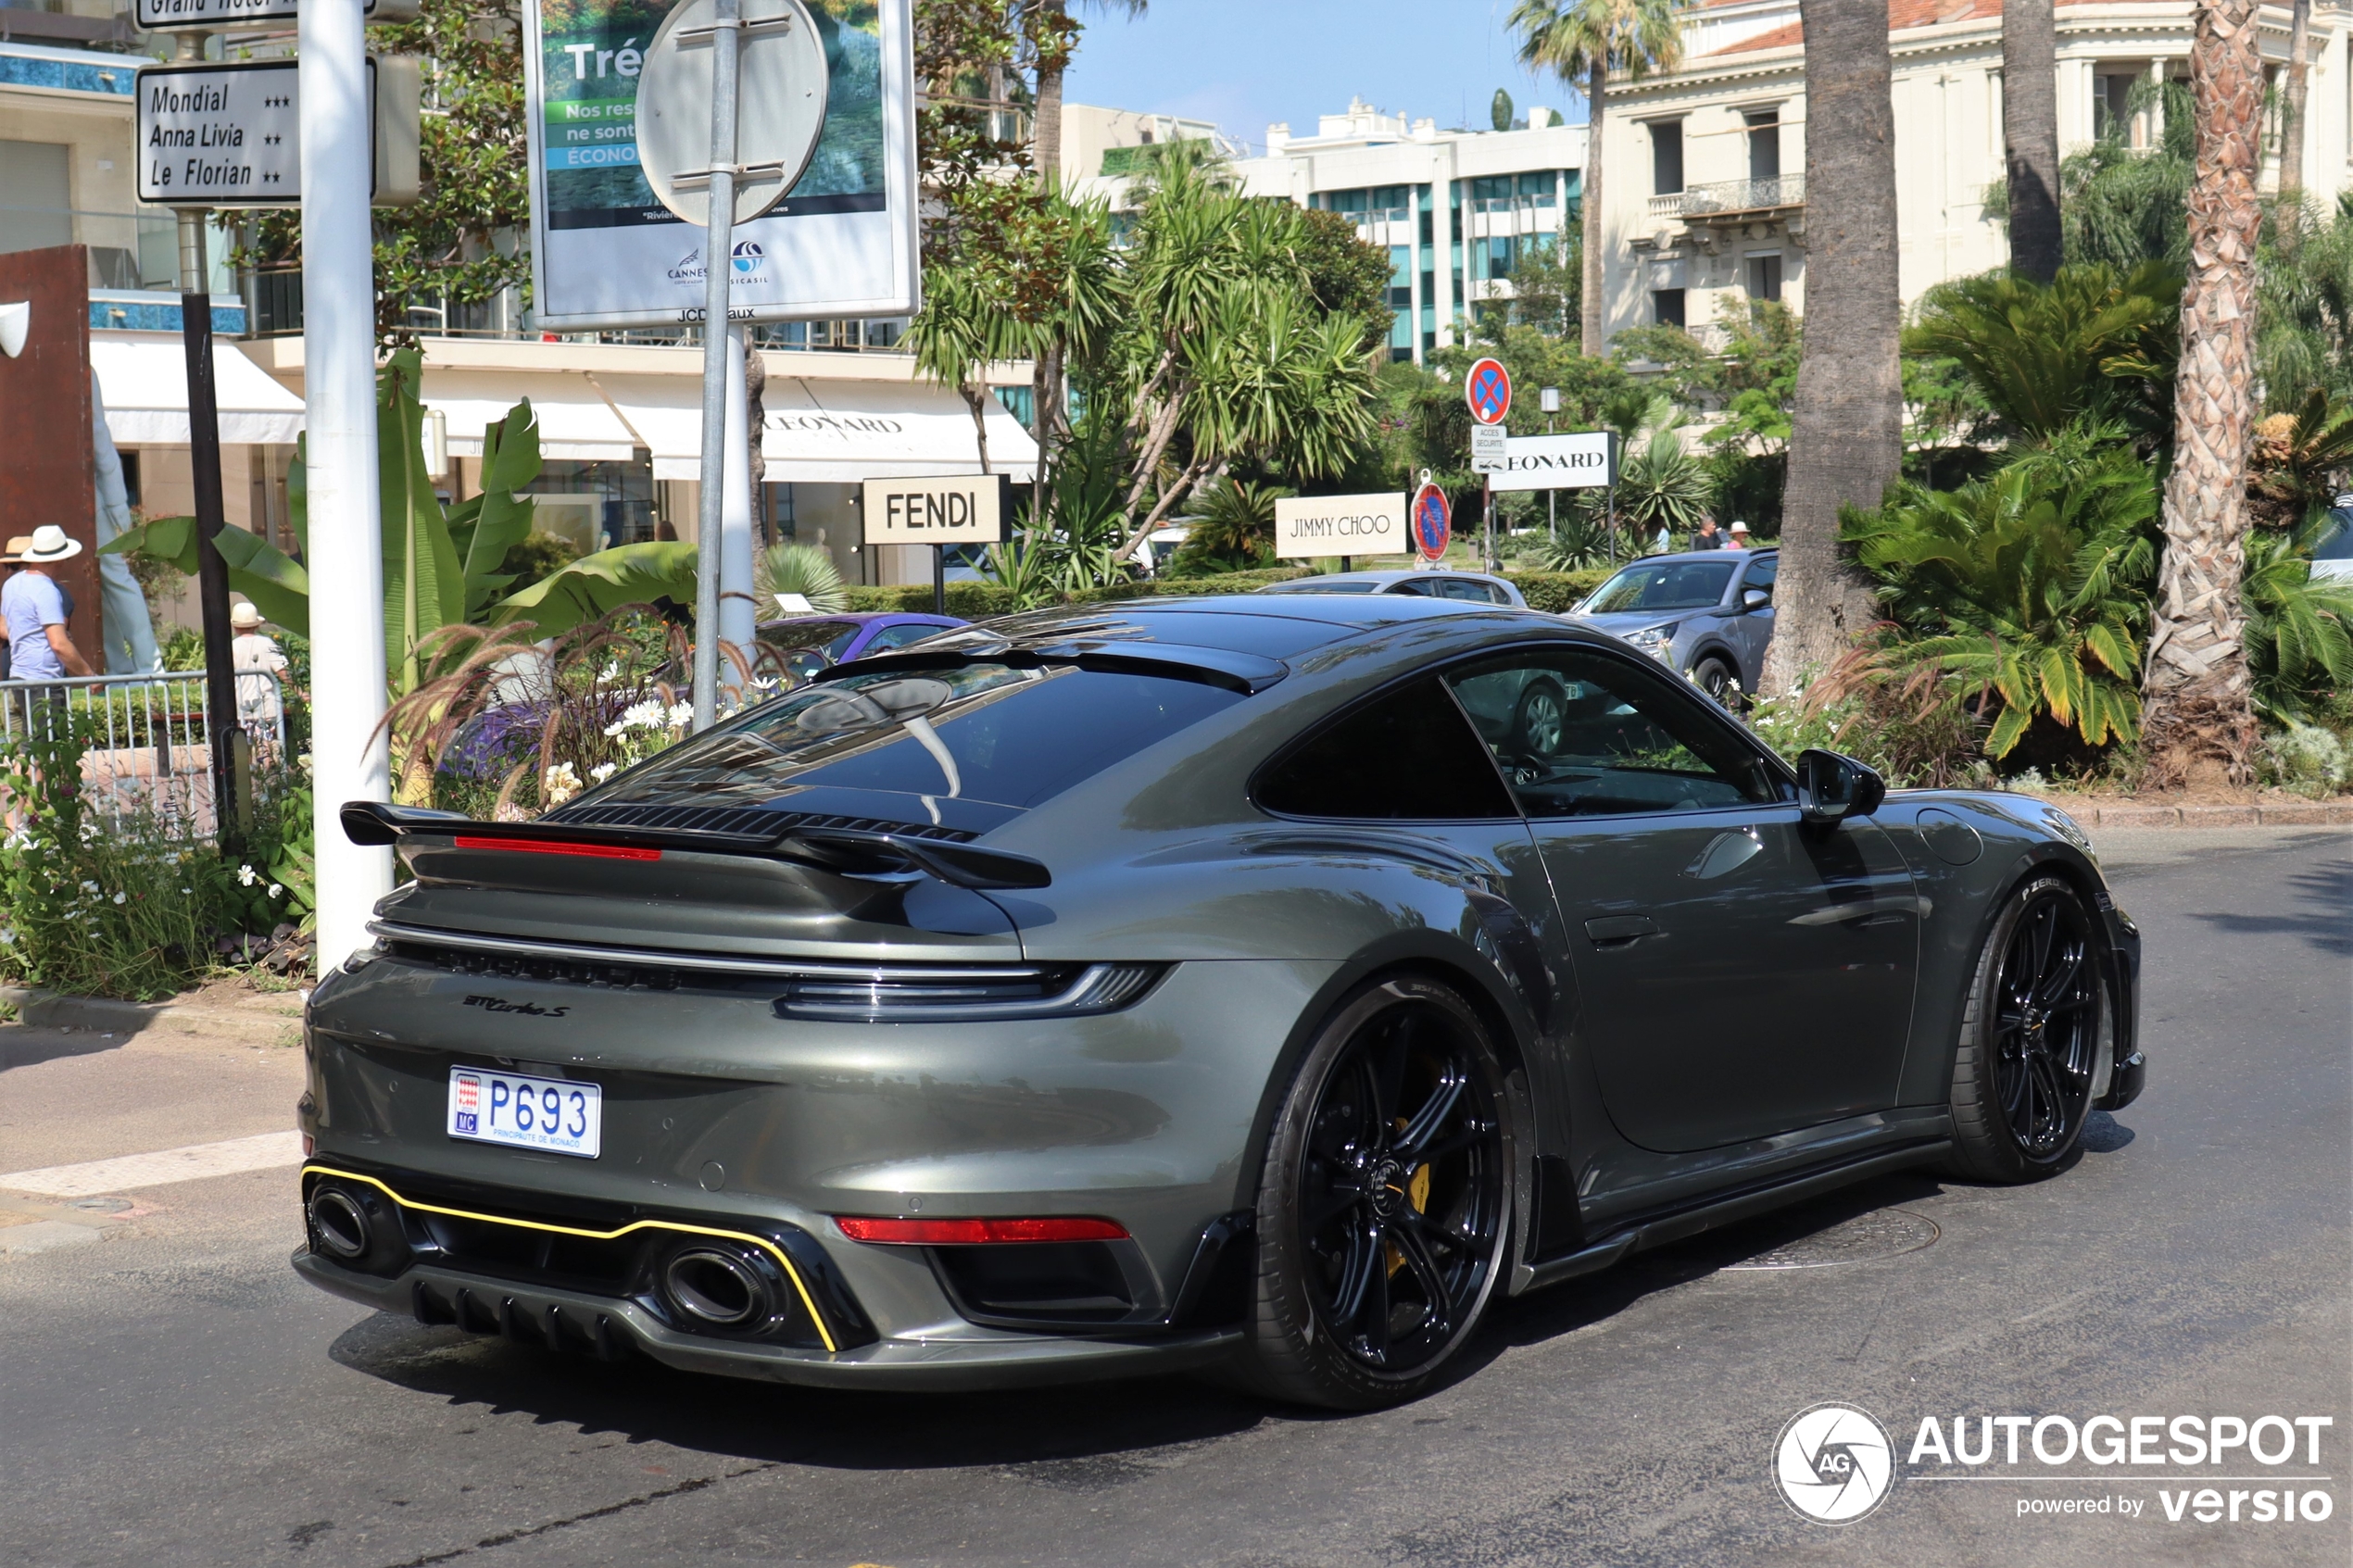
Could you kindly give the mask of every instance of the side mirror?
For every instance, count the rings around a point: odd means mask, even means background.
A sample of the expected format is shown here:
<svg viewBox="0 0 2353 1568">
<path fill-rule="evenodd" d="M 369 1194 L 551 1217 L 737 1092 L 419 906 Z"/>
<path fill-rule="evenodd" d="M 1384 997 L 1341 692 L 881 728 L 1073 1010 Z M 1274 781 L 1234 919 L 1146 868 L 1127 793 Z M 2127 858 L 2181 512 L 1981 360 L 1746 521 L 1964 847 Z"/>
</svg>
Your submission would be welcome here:
<svg viewBox="0 0 2353 1568">
<path fill-rule="evenodd" d="M 1807 823 L 1827 825 L 1870 816 L 1883 801 L 1886 792 L 1885 783 L 1874 770 L 1852 759 L 1819 748 L 1804 751 L 1797 759 L 1801 817 Z"/>
<path fill-rule="evenodd" d="M 1771 596 L 1768 590 L 1758 588 L 1749 588 L 1743 592 L 1743 602 L 1744 609 L 1752 611 L 1766 607 L 1771 603 Z"/>
</svg>

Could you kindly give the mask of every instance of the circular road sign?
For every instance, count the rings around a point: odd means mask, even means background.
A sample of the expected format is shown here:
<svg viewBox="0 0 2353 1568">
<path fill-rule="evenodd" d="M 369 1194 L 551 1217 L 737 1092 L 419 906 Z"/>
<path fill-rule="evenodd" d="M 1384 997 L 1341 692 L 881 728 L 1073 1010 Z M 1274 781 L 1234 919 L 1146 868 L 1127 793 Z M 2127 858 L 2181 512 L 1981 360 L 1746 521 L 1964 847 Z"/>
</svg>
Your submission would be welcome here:
<svg viewBox="0 0 2353 1568">
<path fill-rule="evenodd" d="M 1411 533 L 1416 547 L 1425 558 L 1434 562 L 1443 558 L 1451 539 L 1451 513 L 1444 492 L 1433 483 L 1424 483 L 1414 495 L 1410 516 Z"/>
<path fill-rule="evenodd" d="M 1508 373 L 1499 361 L 1491 358 L 1482 358 L 1471 367 L 1466 380 L 1466 400 L 1472 416 L 1482 424 L 1499 424 L 1504 418 L 1511 404 L 1512 389 Z"/>
<path fill-rule="evenodd" d="M 781 202 L 805 170 L 823 131 L 830 82 L 824 44 L 802 0 L 743 0 L 738 48 L 737 165 L 734 221 L 740 224 L 760 217 Z M 685 221 L 704 228 L 709 220 L 708 180 L 693 177 L 711 166 L 714 0 L 683 0 L 667 16 L 645 55 L 636 103 L 636 143 L 642 173 L 661 204 Z"/>
</svg>

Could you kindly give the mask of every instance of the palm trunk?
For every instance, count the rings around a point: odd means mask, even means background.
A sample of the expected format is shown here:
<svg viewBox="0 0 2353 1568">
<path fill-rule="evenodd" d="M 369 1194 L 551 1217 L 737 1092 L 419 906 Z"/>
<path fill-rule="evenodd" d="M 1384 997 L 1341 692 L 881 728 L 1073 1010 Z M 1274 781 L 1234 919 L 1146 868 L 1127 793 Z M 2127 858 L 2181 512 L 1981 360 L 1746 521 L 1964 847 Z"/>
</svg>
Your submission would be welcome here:
<svg viewBox="0 0 2353 1568">
<path fill-rule="evenodd" d="M 958 390 L 967 403 L 975 423 L 978 461 L 981 473 L 985 475 L 992 472 L 989 464 L 985 417 L 986 404 L 990 395 L 985 383 L 967 383 L 960 385 Z"/>
<path fill-rule="evenodd" d="M 2063 258 L 2058 192 L 2059 160 L 2057 132 L 2054 0 L 2004 0 L 2002 94 L 2012 272 L 2040 283 L 2051 282 Z"/>
<path fill-rule="evenodd" d="M 1602 182 L 1603 103 L 1607 75 L 1605 60 L 1596 60 L 1588 70 L 1588 144 L 1581 178 L 1580 212 L 1581 224 L 1580 351 L 1588 357 L 1601 357 L 1604 347 L 1603 318 L 1603 248 L 1604 232 L 1601 206 Z"/>
<path fill-rule="evenodd" d="M 2310 0 L 2294 0 L 2289 56 L 2284 83 L 2279 183 L 2280 206 L 2300 205 L 2304 182 L 2303 153 L 2305 117 L 2309 86 Z M 2282 249 L 2292 252 L 2300 237 L 2300 211 L 2274 214 L 2276 239 Z"/>
<path fill-rule="evenodd" d="M 1033 364 L 1033 433 L 1038 453 L 1033 472 L 1031 518 L 1033 521 L 1043 517 L 1048 483 L 1048 458 L 1052 427 L 1049 400 L 1055 378 L 1053 367 L 1059 357 L 1059 349 L 1051 348 L 1036 356 Z"/>
<path fill-rule="evenodd" d="M 2196 121 L 2196 173 L 2188 202 L 2190 270 L 2182 311 L 2174 452 L 2164 496 L 2165 546 L 2145 671 L 2144 756 L 2151 781 L 2164 788 L 2215 775 L 2244 783 L 2256 731 L 2243 638 L 2242 577 L 2245 481 L 2255 407 L 2252 350 L 2256 243 L 2261 215 L 2258 189 L 2264 90 L 2255 0 L 2208 0 L 2197 7 L 2190 67 Z"/>
<path fill-rule="evenodd" d="M 1903 413 L 1898 353 L 1900 318 L 1888 14 L 1883 0 L 1801 0 L 1806 94 L 1806 334 L 1793 406 L 1774 636 L 1762 677 L 1766 692 L 1786 694 L 1848 650 L 1877 617 L 1873 596 L 1837 544 L 1841 506 L 1876 508 L 1900 471 Z"/>
<path fill-rule="evenodd" d="M 1033 169 L 1050 189 L 1059 187 L 1061 153 L 1061 120 L 1065 67 L 1063 54 L 1052 54 L 1041 58 L 1037 69 L 1032 143 Z M 1066 8 L 1060 0 L 1045 0 L 1050 23 L 1062 21 Z M 1060 31 L 1051 26 L 1048 31 L 1059 38 Z"/>
</svg>

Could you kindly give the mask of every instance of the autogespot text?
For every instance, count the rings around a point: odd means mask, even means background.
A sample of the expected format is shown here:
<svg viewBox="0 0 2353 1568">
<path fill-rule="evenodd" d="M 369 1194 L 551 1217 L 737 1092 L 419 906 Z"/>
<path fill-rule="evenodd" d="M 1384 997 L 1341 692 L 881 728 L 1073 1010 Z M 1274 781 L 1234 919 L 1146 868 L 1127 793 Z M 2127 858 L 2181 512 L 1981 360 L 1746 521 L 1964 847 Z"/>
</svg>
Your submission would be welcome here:
<svg viewBox="0 0 2353 1568">
<path fill-rule="evenodd" d="M 2015 1499 L 2016 1517 L 2103 1515 L 2129 1520 L 2146 1517 L 2174 1524 L 2295 1524 L 2324 1522 L 2334 1514 L 2333 1471 L 2322 1467 L 2322 1433 L 2336 1426 L 2334 1416 L 2094 1416 L 2081 1421 L 2055 1415 L 1924 1416 L 1910 1446 L 1906 1479 L 1930 1482 L 1966 1480 L 2035 1484 L 2039 1491 Z M 2044 1494 L 2038 1487 L 2070 1483 L 2146 1486 L 2153 1493 L 2115 1491 L 2075 1496 Z"/>
</svg>

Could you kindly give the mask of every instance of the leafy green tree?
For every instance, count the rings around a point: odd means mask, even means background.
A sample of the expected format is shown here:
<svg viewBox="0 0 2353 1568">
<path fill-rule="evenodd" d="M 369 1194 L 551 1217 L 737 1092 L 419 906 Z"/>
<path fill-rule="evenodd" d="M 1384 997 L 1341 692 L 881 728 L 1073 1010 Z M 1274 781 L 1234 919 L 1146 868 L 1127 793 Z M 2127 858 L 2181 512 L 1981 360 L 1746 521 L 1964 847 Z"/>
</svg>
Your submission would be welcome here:
<svg viewBox="0 0 2353 1568">
<path fill-rule="evenodd" d="M 2029 441 L 2043 441 L 2086 421 L 2121 421 L 2152 449 L 2170 435 L 2182 275 L 2164 263 L 2148 261 L 2124 275 L 2103 264 L 2068 265 L 2048 286 L 1999 271 L 1957 280 L 1932 289 L 1921 304 L 1918 323 L 1904 336 L 1912 355 L 1954 359 L 1986 407 L 2012 432 Z"/>
<path fill-rule="evenodd" d="M 1516 0 L 1507 23 L 1519 39 L 1519 59 L 1529 67 L 1548 69 L 1573 87 L 1581 87 L 1588 106 L 1588 146 L 1582 176 L 1582 277 L 1579 294 L 1579 344 L 1585 355 L 1599 356 L 1604 349 L 1602 311 L 1604 116 L 1603 107 L 1611 71 L 1623 71 L 1634 80 L 1676 69 L 1681 62 L 1680 6 L 1673 0 Z"/>
<path fill-rule="evenodd" d="M 2242 593 L 2246 621 L 2245 644 L 2257 709 L 2275 723 L 2313 720 L 2333 695 L 2353 687 L 2353 582 L 2312 576 L 2310 552 L 2319 533 L 2333 521 L 2322 510 L 2293 533 L 2256 529 L 2247 534 Z"/>
<path fill-rule="evenodd" d="M 1977 704 L 1994 721 L 1984 748 L 1995 759 L 2008 756 L 2041 717 L 2074 732 L 2091 747 L 2134 739 L 2140 721 L 2138 680 L 2157 555 L 2157 488 L 2148 466 L 2130 451 L 2110 446 L 2094 456 L 2078 451 L 2039 454 L 1951 493 L 1906 484 L 1886 507 L 1866 513 L 1849 508 L 1841 534 L 1879 581 L 1881 601 L 1906 636 L 1889 656 L 1896 670 L 1931 666 L 1975 692 Z"/>
</svg>

